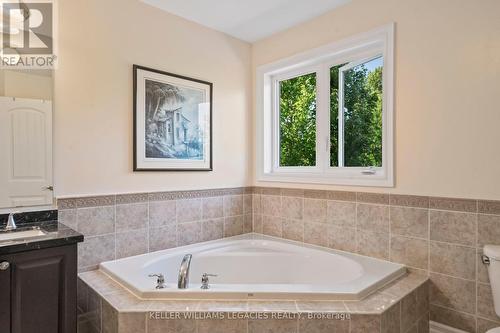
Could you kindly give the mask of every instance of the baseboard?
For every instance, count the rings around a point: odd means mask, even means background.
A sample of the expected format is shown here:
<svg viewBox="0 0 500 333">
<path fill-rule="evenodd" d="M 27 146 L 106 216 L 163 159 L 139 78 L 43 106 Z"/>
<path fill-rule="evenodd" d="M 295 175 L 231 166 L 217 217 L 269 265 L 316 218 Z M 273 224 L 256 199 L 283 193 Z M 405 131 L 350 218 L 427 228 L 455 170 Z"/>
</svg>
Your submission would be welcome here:
<svg viewBox="0 0 500 333">
<path fill-rule="evenodd" d="M 468 332 L 458 329 L 439 323 L 432 321 L 430 321 L 430 333 L 468 333 Z"/>
</svg>

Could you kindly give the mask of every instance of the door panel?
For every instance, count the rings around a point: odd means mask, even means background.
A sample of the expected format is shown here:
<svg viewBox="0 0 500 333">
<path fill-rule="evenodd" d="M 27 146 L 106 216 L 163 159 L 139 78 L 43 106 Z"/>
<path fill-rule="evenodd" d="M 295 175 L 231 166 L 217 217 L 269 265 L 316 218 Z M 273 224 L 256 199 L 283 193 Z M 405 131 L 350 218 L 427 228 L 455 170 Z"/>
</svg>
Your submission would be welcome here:
<svg viewBox="0 0 500 333">
<path fill-rule="evenodd" d="M 0 97 L 0 159 L 4 162 L 0 163 L 0 207 L 8 207 L 42 205 L 52 204 L 52 191 L 45 189 L 52 184 L 52 103 L 48 101 L 4 97 Z"/>
</svg>

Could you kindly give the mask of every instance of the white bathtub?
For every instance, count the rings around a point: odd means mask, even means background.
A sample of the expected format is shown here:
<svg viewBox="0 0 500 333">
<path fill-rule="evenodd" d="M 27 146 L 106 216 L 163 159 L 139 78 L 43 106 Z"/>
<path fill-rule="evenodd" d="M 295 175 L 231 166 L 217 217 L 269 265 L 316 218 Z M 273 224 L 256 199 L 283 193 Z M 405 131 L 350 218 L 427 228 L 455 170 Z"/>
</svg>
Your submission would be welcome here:
<svg viewBox="0 0 500 333">
<path fill-rule="evenodd" d="M 175 248 L 102 263 L 100 269 L 141 298 L 146 299 L 306 299 L 352 300 L 361 299 L 388 282 L 405 274 L 406 270 L 403 265 L 349 253 L 253 234 L 240 236 Z M 177 283 L 179 267 L 183 257 L 188 253 L 192 254 L 189 288 L 183 290 L 177 289 Z M 156 279 L 148 277 L 148 274 L 162 273 L 166 276 L 167 288 L 156 290 Z M 210 290 L 200 290 L 202 273 L 218 274 L 210 279 Z"/>
</svg>

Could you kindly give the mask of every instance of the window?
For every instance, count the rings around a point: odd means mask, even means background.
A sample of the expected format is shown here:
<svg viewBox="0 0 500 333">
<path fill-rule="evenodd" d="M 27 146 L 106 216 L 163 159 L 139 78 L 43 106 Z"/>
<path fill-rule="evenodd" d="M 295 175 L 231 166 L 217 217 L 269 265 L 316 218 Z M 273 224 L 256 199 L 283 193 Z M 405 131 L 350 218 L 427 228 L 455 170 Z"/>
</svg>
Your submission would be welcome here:
<svg viewBox="0 0 500 333">
<path fill-rule="evenodd" d="M 258 113 L 257 125 L 258 153 L 257 160 L 258 180 L 354 185 L 393 186 L 392 98 L 393 76 L 393 25 L 385 27 L 272 64 L 259 67 L 257 75 L 257 105 L 261 108 Z"/>
</svg>

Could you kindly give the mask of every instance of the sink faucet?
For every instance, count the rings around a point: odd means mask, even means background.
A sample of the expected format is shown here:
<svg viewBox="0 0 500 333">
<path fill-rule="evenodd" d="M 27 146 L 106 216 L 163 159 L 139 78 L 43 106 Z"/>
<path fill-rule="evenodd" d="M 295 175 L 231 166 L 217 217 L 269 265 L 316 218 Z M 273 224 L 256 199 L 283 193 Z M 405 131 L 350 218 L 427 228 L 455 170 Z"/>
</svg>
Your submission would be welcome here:
<svg viewBox="0 0 500 333">
<path fill-rule="evenodd" d="M 8 221 L 6 226 L 5 229 L 7 231 L 9 231 L 17 229 L 17 227 L 14 218 L 14 213 L 10 213 L 8 217 Z"/>
<path fill-rule="evenodd" d="M 178 282 L 178 288 L 180 289 L 184 289 L 188 288 L 189 282 L 189 273 L 192 256 L 191 254 L 186 254 L 188 255 L 185 255 L 181 263 L 179 271 Z"/>
</svg>

